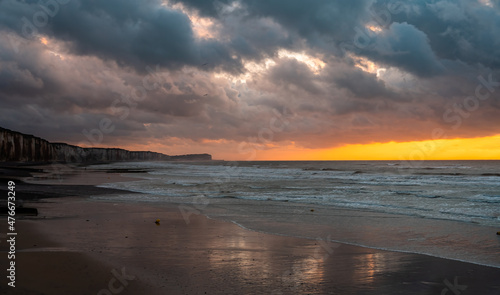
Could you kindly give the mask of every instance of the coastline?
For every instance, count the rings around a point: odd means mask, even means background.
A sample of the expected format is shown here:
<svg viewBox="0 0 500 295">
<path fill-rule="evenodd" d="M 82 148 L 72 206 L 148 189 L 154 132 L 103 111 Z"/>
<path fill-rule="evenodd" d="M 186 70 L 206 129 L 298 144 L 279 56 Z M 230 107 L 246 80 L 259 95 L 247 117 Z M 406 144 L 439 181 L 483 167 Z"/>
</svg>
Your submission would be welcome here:
<svg viewBox="0 0 500 295">
<path fill-rule="evenodd" d="M 421 254 L 500 268 L 498 229 L 498 207 L 497 194 L 498 180 L 493 177 L 483 177 L 483 173 L 496 169 L 497 165 L 478 165 L 474 162 L 467 166 L 453 162 L 432 162 L 419 171 L 413 171 L 400 177 L 387 177 L 394 168 L 386 168 L 392 163 L 349 163 L 330 165 L 323 162 L 290 164 L 279 162 L 252 162 L 239 163 L 231 169 L 240 165 L 247 168 L 231 170 L 232 178 L 219 177 L 227 172 L 228 166 L 194 165 L 159 165 L 150 174 L 135 174 L 141 181 L 106 184 L 100 187 L 124 189 L 144 193 L 140 198 L 133 195 L 120 195 L 96 197 L 105 200 L 157 204 L 168 202 L 183 206 L 188 212 L 199 211 L 208 217 L 234 222 L 252 230 L 274 234 L 311 239 L 326 238 L 333 241 L 377 249 Z M 265 169 L 275 167 L 269 179 L 258 177 L 256 182 L 253 177 L 253 166 Z M 468 170 L 467 174 L 475 177 L 449 176 L 450 171 L 457 166 Z M 430 169 L 438 169 L 440 175 L 446 170 L 444 176 L 420 176 Z M 152 167 L 148 165 L 104 165 L 108 168 L 119 167 Z M 426 186 L 429 181 L 443 181 L 448 184 L 437 187 Z M 408 186 L 405 180 L 413 177 L 417 179 Z M 396 184 L 390 184 L 387 179 L 395 179 Z M 481 183 L 479 191 L 473 188 Z M 360 171 L 353 176 L 351 171 Z M 289 179 L 297 179 L 296 184 Z"/>
<path fill-rule="evenodd" d="M 330 206 L 326 208 L 313 204 L 287 202 L 285 208 L 280 201 L 260 201 L 225 198 L 226 199 L 210 199 L 210 204 L 203 210 L 203 214 L 213 218 L 233 222 L 246 229 L 271 234 L 311 239 L 326 238 L 334 242 L 367 248 L 404 253 L 424 255 L 500 269 L 499 259 L 495 252 L 491 252 L 487 258 L 473 256 L 474 248 L 479 241 L 492 247 L 499 242 L 495 227 L 485 226 L 463 222 L 457 227 L 455 221 L 435 219 L 418 219 L 406 216 Z M 447 233 L 451 239 L 445 240 L 438 234 L 432 237 L 433 230 Z M 461 241 L 462 246 L 458 247 L 446 242 L 455 239 Z M 387 228 L 392 228 L 393 232 L 388 236 Z M 413 222 L 420 222 L 418 227 L 413 226 Z"/>
<path fill-rule="evenodd" d="M 138 294 L 136 290 L 148 290 L 147 294 L 233 294 L 241 293 L 266 294 L 289 294 L 300 293 L 323 294 L 334 292 L 338 294 L 439 294 L 449 287 L 446 282 L 466 286 L 468 292 L 486 294 L 497 294 L 500 290 L 497 280 L 500 274 L 499 269 L 423 255 L 385 251 L 317 240 L 312 240 L 274 235 L 246 230 L 234 224 L 196 214 L 190 215 L 188 224 L 175 204 L 157 206 L 94 200 L 87 198 L 95 192 L 84 191 L 80 197 L 51 199 L 29 204 L 39 209 L 39 217 L 19 221 L 19 236 L 30 243 L 19 244 L 19 285 L 28 295 L 35 291 L 53 294 L 80 294 L 73 292 L 79 283 L 89 287 L 84 294 L 96 294 L 110 282 L 112 269 L 121 270 L 124 266 L 127 273 L 136 278 L 120 294 Z M 64 278 L 55 293 L 49 290 L 53 278 Z M 0 292 L 7 285 L 2 278 Z M 95 188 L 106 194 L 110 192 L 103 188 Z M 161 221 L 160 226 L 153 223 L 158 217 Z M 57 191 L 57 184 L 49 187 Z"/>
</svg>

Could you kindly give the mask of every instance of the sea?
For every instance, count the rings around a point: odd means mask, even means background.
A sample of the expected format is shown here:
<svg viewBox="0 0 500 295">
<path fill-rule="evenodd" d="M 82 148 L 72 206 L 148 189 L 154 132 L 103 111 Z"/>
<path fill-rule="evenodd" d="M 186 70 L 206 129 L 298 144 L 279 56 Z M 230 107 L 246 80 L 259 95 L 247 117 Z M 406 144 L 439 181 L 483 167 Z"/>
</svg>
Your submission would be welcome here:
<svg viewBox="0 0 500 295">
<path fill-rule="evenodd" d="M 349 244 L 378 249 L 428 255 L 500 268 L 500 236 L 496 234 L 500 229 L 500 161 L 424 161 L 408 163 L 400 161 L 264 161 L 242 162 L 212 161 L 208 162 L 134 162 L 93 165 L 91 169 L 104 170 L 127 171 L 126 175 L 138 179 L 133 181 L 104 184 L 100 187 L 124 189 L 131 192 L 117 195 L 92 196 L 97 200 L 138 203 L 146 202 L 154 206 L 176 205 L 188 225 L 193 214 L 202 214 L 208 217 L 234 223 L 247 229 L 266 233 Z"/>
</svg>

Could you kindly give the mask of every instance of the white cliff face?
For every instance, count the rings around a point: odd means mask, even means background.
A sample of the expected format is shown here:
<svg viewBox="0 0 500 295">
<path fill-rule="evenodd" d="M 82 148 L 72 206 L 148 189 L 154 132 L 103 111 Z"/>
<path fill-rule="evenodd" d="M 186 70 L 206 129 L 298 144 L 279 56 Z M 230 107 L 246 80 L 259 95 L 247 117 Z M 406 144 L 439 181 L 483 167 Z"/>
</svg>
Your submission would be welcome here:
<svg viewBox="0 0 500 295">
<path fill-rule="evenodd" d="M 11 131 L 0 127 L 0 161 L 18 161 L 23 162 L 46 161 L 51 161 L 54 157 L 54 149 L 48 141 L 33 136 Z"/>
<path fill-rule="evenodd" d="M 67 162 L 76 163 L 80 162 L 125 161 L 167 161 L 171 160 L 178 161 L 204 161 L 211 160 L 211 155 L 207 154 L 202 154 L 175 156 L 171 156 L 159 153 L 144 151 L 128 151 L 123 149 L 111 148 L 84 148 L 63 143 L 51 143 L 43 139 L 2 128 L 0 126 L 0 161 L 7 162 Z"/>
</svg>

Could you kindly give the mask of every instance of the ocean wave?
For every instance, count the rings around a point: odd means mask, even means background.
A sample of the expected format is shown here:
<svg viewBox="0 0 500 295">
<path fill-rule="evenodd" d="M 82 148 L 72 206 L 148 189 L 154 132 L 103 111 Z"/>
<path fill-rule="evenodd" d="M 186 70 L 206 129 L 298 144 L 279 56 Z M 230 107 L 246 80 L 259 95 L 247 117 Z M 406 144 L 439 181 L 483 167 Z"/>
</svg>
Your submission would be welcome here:
<svg viewBox="0 0 500 295">
<path fill-rule="evenodd" d="M 468 202 L 490 203 L 496 203 L 500 204 L 500 195 L 489 195 L 479 194 L 481 195 L 476 195 L 472 197 L 467 199 Z"/>
</svg>

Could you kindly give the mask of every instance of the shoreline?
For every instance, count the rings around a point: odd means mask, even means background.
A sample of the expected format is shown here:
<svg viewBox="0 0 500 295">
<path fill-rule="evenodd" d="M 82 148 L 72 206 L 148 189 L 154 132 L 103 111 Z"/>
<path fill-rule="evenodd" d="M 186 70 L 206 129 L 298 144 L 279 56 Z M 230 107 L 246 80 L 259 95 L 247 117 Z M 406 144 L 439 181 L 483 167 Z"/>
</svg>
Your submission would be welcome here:
<svg viewBox="0 0 500 295">
<path fill-rule="evenodd" d="M 45 199 L 30 204 L 39 208 L 39 217 L 18 221 L 21 229 L 18 236 L 36 240 L 36 244 L 18 245 L 25 260 L 19 262 L 19 275 L 22 279 L 21 270 L 31 269 L 31 273 L 26 277 L 39 278 L 26 281 L 26 295 L 35 290 L 49 290 L 49 294 L 69 294 L 50 292 L 51 279 L 65 276 L 81 278 L 83 269 L 85 285 L 92 286 L 90 292 L 80 294 L 97 294 L 112 277 L 111 270 L 125 267 L 128 273 L 136 278 L 124 289 L 122 294 L 138 294 L 136 290 L 148 290 L 147 294 L 212 294 L 250 293 L 255 294 L 289 294 L 300 293 L 323 294 L 334 291 L 338 294 L 401 294 L 440 294 L 447 288 L 446 281 L 465 286 L 474 293 L 498 294 L 500 287 L 496 280 L 500 274 L 500 269 L 470 263 L 418 254 L 389 251 L 318 240 L 276 235 L 245 229 L 237 224 L 193 213 L 188 224 L 175 204 L 156 205 L 95 200 L 89 198 L 92 192 L 86 191 L 77 198 L 72 197 Z M 73 293 L 77 281 L 68 279 L 66 283 L 58 286 L 68 292 Z M 108 189 L 95 187 L 95 193 L 109 194 Z M 157 217 L 162 220 L 159 226 L 153 224 Z M 57 191 L 58 184 L 45 187 Z M 43 256 L 45 260 L 35 260 L 35 254 Z M 2 279 L 0 291 L 6 286 Z M 116 191 L 116 193 L 132 193 L 128 191 Z M 50 276 L 45 270 L 52 268 Z M 67 261 L 75 261 L 69 267 Z M 50 266 L 58 265 L 59 269 Z"/>
<path fill-rule="evenodd" d="M 117 182 L 139 181 L 144 179 L 141 174 L 152 170 L 143 168 L 125 169 L 121 168 L 93 169 L 89 167 L 81 167 L 70 164 L 64 166 L 70 169 L 58 169 L 56 176 L 51 178 L 43 177 L 44 173 L 39 173 L 42 177 L 29 177 L 31 184 L 41 184 L 48 185 L 55 184 L 56 189 L 62 182 L 70 188 L 75 188 L 72 193 L 76 191 L 78 195 L 85 196 L 89 193 L 96 195 L 115 195 L 119 194 L 138 195 L 142 193 L 125 189 L 107 188 L 99 185 Z M 444 255 L 423 249 L 401 249 L 392 244 L 388 246 L 359 242 L 354 242 L 349 239 L 344 239 L 345 232 L 338 237 L 329 240 L 339 243 L 366 248 L 403 253 L 426 255 L 437 258 L 447 259 L 489 267 L 500 268 L 497 256 L 493 257 L 495 263 L 490 263 L 483 259 L 477 260 L 461 258 L 461 254 Z M 315 235 L 307 236 L 288 233 L 284 231 L 272 231 L 267 228 L 263 229 L 240 222 L 237 217 L 226 220 L 225 216 L 218 216 L 209 210 L 198 210 L 206 207 L 202 204 L 196 204 L 200 200 L 195 200 L 195 204 L 180 203 L 175 200 L 170 200 L 166 202 L 176 206 L 184 206 L 191 210 L 195 210 L 210 218 L 233 222 L 242 228 L 268 234 L 310 239 L 323 238 L 327 236 L 324 232 L 328 232 L 328 228 L 322 232 L 318 231 Z M 462 223 L 470 234 L 478 230 L 496 233 L 496 228 L 485 225 L 480 225 L 463 221 L 453 221 L 436 218 L 425 218 L 418 221 L 425 223 L 430 222 L 444 223 L 441 227 L 453 226 L 454 222 Z M 381 213 L 377 211 L 369 211 L 328 205 L 326 210 L 317 209 L 314 215 L 322 214 L 326 211 L 339 212 L 353 212 L 365 218 L 366 214 L 376 214 L 394 216 L 396 221 L 400 222 L 399 217 L 409 217 L 404 215 L 393 213 Z M 261 201 L 247 200 L 250 207 L 259 207 L 263 205 Z M 218 199 L 209 199 L 210 207 L 224 208 L 218 205 Z M 305 215 L 306 220 L 300 220 L 301 226 L 304 221 L 308 220 L 309 226 L 317 227 L 325 224 L 310 223 L 309 216 Z M 296 207 L 317 207 L 317 204 L 295 203 Z M 242 209 L 231 205 L 223 209 L 227 211 L 237 211 Z M 84 188 L 87 193 L 79 194 L 82 188 L 77 188 L 76 185 L 89 185 Z M 272 211 L 274 216 L 284 213 L 280 209 Z M 281 201 L 266 201 L 278 206 L 281 205 Z M 47 167 L 35 165 L 31 169 L 42 169 Z M 489 239 L 497 240 L 497 236 L 489 235 Z M 264 214 L 258 216 L 259 220 L 268 216 Z M 384 227 L 382 220 L 378 219 L 376 222 L 382 222 L 380 226 Z M 70 193 L 71 190 L 66 190 L 62 193 Z M 322 220 L 329 216 L 321 215 Z M 130 178 L 131 173 L 136 175 Z M 162 197 L 161 204 L 165 201 Z M 291 220 L 286 220 L 287 225 Z M 220 198 L 223 202 L 226 198 Z M 137 204 L 144 204 L 142 201 Z M 54 165 L 50 165 L 52 170 Z M 304 212 L 304 208 L 299 209 Z"/>
<path fill-rule="evenodd" d="M 423 252 L 416 252 L 394 249 L 385 248 L 360 244 L 337 240 L 329 240 L 330 242 L 348 245 L 349 246 L 364 248 L 382 251 L 393 252 L 398 253 L 419 255 L 428 256 L 434 258 L 442 259 L 464 263 L 485 267 L 497 269 L 500 269 L 500 266 L 472 261 L 463 260 L 456 258 L 445 257 Z M 252 231 L 260 233 L 280 236 L 287 237 L 304 239 L 311 240 L 316 240 L 311 237 L 290 235 L 270 232 L 253 229 L 240 224 L 235 221 L 229 221 L 245 230 Z M 219 219 L 202 214 L 206 217 L 210 219 L 219 220 Z"/>
<path fill-rule="evenodd" d="M 188 215 L 195 211 L 200 211 L 192 214 L 201 215 L 208 219 L 226 222 L 234 224 L 244 230 L 250 231 L 263 234 L 273 235 L 285 237 L 312 240 L 316 240 L 319 238 L 325 238 L 325 235 L 317 235 L 316 237 L 285 233 L 277 231 L 264 230 L 245 225 L 233 219 L 219 216 L 215 216 L 208 212 L 203 212 L 203 210 L 198 210 L 195 205 L 177 202 L 161 202 L 163 203 L 144 201 L 136 201 L 112 200 L 111 198 L 101 199 L 98 197 L 94 199 L 99 202 L 124 203 L 131 204 L 135 204 L 139 206 L 152 206 L 184 207 Z M 448 260 L 480 266 L 492 268 L 500 270 L 500 265 L 490 264 L 458 258 L 446 256 L 441 256 L 433 253 L 404 250 L 395 248 L 381 247 L 334 239 L 327 240 L 334 243 L 344 244 L 350 246 L 383 251 L 407 254 L 423 255 L 435 258 Z M 344 211 L 349 210 L 359 212 L 362 214 L 367 212 L 361 210 L 351 209 L 329 205 L 332 209 Z M 131 195 L 137 194 L 140 195 L 144 193 L 125 190 L 126 194 Z M 448 220 L 427 218 L 427 220 L 435 220 L 447 222 L 451 222 Z M 494 227 L 480 226 L 484 228 L 489 228 L 493 231 Z M 465 224 L 475 226 L 479 225 L 463 222 Z M 390 213 L 392 215 L 396 215 L 398 214 Z M 303 204 L 297 203 L 298 206 Z"/>
<path fill-rule="evenodd" d="M 496 294 L 500 289 L 497 279 L 500 274 L 499 269 L 424 255 L 380 250 L 324 241 L 274 235 L 246 230 L 233 223 L 208 218 L 202 215 L 191 215 L 188 225 L 176 206 L 168 205 L 157 207 L 146 205 L 97 201 L 79 197 L 75 198 L 52 199 L 50 203 L 38 203 L 42 218 L 37 220 L 26 220 L 24 224 L 54 244 L 48 249 L 25 249 L 23 253 L 42 253 L 50 255 L 64 265 L 67 253 L 82 254 L 89 259 L 88 265 L 106 264 L 108 270 L 125 268 L 128 274 L 137 278 L 137 283 L 151 290 L 149 294 L 235 294 L 239 292 L 257 294 L 284 294 L 304 293 L 325 294 L 335 289 L 341 294 L 401 294 L 440 294 L 446 287 L 446 280 L 453 283 L 456 277 L 459 284 L 482 294 Z M 104 279 L 106 273 L 102 271 L 91 280 Z M 160 225 L 154 225 L 155 218 L 161 219 Z M 34 275 L 41 275 L 36 270 Z"/>
<path fill-rule="evenodd" d="M 320 238 L 325 238 L 331 235 L 330 241 L 358 247 L 402 253 L 422 255 L 500 269 L 498 257 L 493 253 L 489 253 L 490 261 L 484 256 L 474 258 L 472 248 L 479 239 L 472 234 L 476 232 L 489 240 L 482 240 L 491 244 L 498 242 L 495 227 L 463 222 L 460 228 L 454 228 L 456 221 L 429 218 L 416 220 L 422 223 L 423 229 L 417 228 L 409 233 L 401 232 L 405 235 L 403 241 L 408 237 L 418 237 L 435 228 L 449 228 L 449 234 L 464 237 L 471 233 L 467 242 L 469 247 L 456 248 L 449 244 L 436 245 L 433 241 L 422 240 L 427 248 L 418 248 L 410 239 L 402 244 L 394 244 L 388 238 L 384 245 L 377 245 L 369 240 L 384 239 L 384 227 L 392 222 L 408 224 L 415 222 L 415 218 L 391 213 L 369 212 L 362 210 L 331 206 L 321 209 L 316 205 L 288 202 L 287 210 L 282 210 L 280 201 L 261 201 L 239 199 L 211 198 L 208 205 L 203 204 L 203 199 L 196 200 L 192 203 L 181 203 L 174 200 L 152 201 L 128 201 L 137 198 L 127 196 L 127 199 L 116 199 L 112 196 L 98 196 L 94 199 L 111 202 L 133 203 L 139 205 L 161 206 L 167 204 L 183 208 L 186 213 L 197 212 L 211 219 L 231 222 L 246 230 L 275 235 L 313 240 Z M 366 234 L 371 235 L 363 240 L 356 240 L 357 237 L 362 237 Z M 345 222 L 356 222 L 346 228 Z M 314 213 L 308 214 L 309 208 L 315 208 Z M 296 219 L 292 215 L 296 210 L 298 214 Z M 340 222 L 342 226 L 335 226 L 336 222 Z M 367 229 L 374 221 L 375 225 Z M 410 250 L 403 248 L 410 245 Z M 462 252 L 451 252 L 457 249 Z M 299 230 L 294 230 L 296 225 Z M 346 217 L 340 216 L 346 213 Z"/>
<path fill-rule="evenodd" d="M 233 221 L 247 228 L 266 233 L 314 239 L 318 237 L 323 238 L 332 233 L 332 241 L 369 248 L 408 253 L 420 254 L 498 268 L 500 268 L 500 260 L 496 250 L 500 241 L 495 233 L 499 230 L 496 225 L 487 224 L 471 221 L 437 218 L 400 213 L 354 208 L 309 202 L 296 202 L 290 199 L 284 202 L 270 197 L 259 200 L 244 197 L 240 198 L 231 196 L 231 191 L 222 191 L 222 187 L 220 197 L 212 197 L 218 193 L 210 192 L 210 185 L 204 187 L 209 197 L 205 198 L 203 188 L 198 189 L 196 184 L 188 191 L 194 194 L 199 191 L 200 196 L 194 196 L 184 192 L 182 199 L 161 194 L 153 190 L 149 194 L 147 184 L 150 182 L 163 186 L 159 178 L 155 180 L 153 175 L 140 185 L 122 183 L 103 187 L 122 188 L 145 193 L 143 200 L 132 195 L 122 197 L 124 202 L 151 203 L 162 203 L 167 202 L 185 206 L 190 210 L 202 211 L 204 215 L 217 219 Z M 294 223 L 304 227 L 305 222 L 309 227 L 306 232 L 295 232 L 291 227 Z M 175 182 L 168 185 L 168 189 L 179 190 Z M 282 223 L 282 227 L 273 227 L 277 220 Z M 104 195 L 103 199 L 116 200 L 115 196 L 107 199 Z M 263 224 L 263 220 L 272 224 Z M 316 209 L 312 214 L 309 209 Z M 337 226 L 340 222 L 344 228 Z M 143 176 L 136 173 L 136 177 Z M 322 232 L 316 229 L 323 228 Z M 175 174 L 170 175 L 175 178 Z"/>
<path fill-rule="evenodd" d="M 452 257 L 452 255 L 441 255 L 430 252 L 400 249 L 394 246 L 386 247 L 353 242 L 340 239 L 331 238 L 330 241 L 332 242 L 344 244 L 352 246 L 377 250 L 401 253 L 410 254 L 423 255 L 441 259 L 444 259 L 498 269 L 500 269 L 500 265 L 497 259 L 492 263 L 470 260 L 465 259 L 467 258 Z M 205 212 L 201 213 L 211 219 L 228 221 L 233 223 L 244 229 L 261 233 L 304 239 L 314 240 L 318 237 L 325 238 L 327 234 L 318 234 L 322 232 L 326 233 L 330 232 L 331 227 L 327 226 L 322 230 L 318 230 L 317 234 L 307 235 L 301 235 L 296 232 L 295 233 L 285 232 L 282 227 L 277 227 L 272 229 L 268 227 L 264 229 L 266 222 L 259 222 L 265 225 L 256 226 L 252 225 L 247 225 L 248 221 L 244 224 L 237 220 L 232 220 L 239 218 L 217 216 L 217 214 L 212 214 Z M 489 233 L 491 232 L 491 240 L 498 240 L 498 236 L 495 233 L 496 228 L 489 226 L 479 225 L 471 223 L 463 222 L 466 225 L 471 227 L 471 231 L 475 228 L 479 228 Z M 341 207 L 332 206 L 330 205 L 327 211 L 345 211 L 356 212 L 362 215 L 367 213 L 366 211 L 354 209 L 348 209 Z M 463 221 L 452 221 L 448 220 L 427 218 L 425 221 L 437 221 L 452 225 L 455 222 L 461 222 Z M 315 226 L 320 227 L 325 225 L 323 224 L 310 223 L 308 228 L 304 232 L 313 232 Z M 391 213 L 385 213 L 383 214 L 399 216 L 397 214 Z M 268 220 L 267 222 L 272 224 L 274 220 Z M 225 208 L 230 210 L 231 206 L 225 206 Z M 179 203 L 175 205 L 181 206 L 185 204 Z M 304 204 L 297 203 L 298 207 L 299 206 Z M 279 205 L 280 201 L 275 203 Z M 311 208 L 316 206 L 307 206 Z M 380 213 L 376 211 L 372 213 Z M 303 220 L 304 224 L 307 220 Z"/>
</svg>

